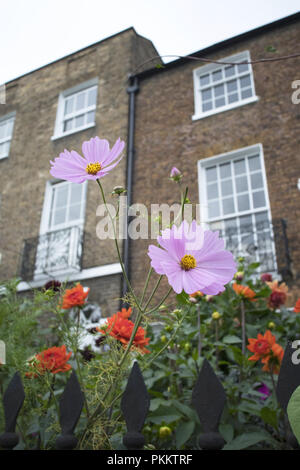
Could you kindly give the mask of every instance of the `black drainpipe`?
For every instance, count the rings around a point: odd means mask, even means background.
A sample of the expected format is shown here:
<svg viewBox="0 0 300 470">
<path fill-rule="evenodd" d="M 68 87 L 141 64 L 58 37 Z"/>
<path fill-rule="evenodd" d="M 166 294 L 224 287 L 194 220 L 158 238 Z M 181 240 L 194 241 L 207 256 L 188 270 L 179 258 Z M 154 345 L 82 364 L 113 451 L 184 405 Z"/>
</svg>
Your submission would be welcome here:
<svg viewBox="0 0 300 470">
<path fill-rule="evenodd" d="M 127 157 L 127 173 L 126 177 L 127 197 L 127 207 L 129 208 L 132 203 L 132 185 L 133 167 L 135 151 L 134 146 L 135 117 L 135 102 L 136 94 L 139 90 L 139 86 L 137 77 L 129 76 L 129 87 L 127 88 L 127 92 L 129 95 L 129 103 L 128 126 L 128 134 Z M 128 277 L 130 277 L 129 254 L 129 246 L 130 240 L 128 239 L 128 235 L 126 232 L 126 237 L 123 244 L 123 260 L 126 272 Z M 122 296 L 123 298 L 127 291 L 127 285 L 125 280 L 123 276 L 122 289 Z M 129 222 L 128 210 L 127 209 L 126 231 L 128 226 Z"/>
</svg>

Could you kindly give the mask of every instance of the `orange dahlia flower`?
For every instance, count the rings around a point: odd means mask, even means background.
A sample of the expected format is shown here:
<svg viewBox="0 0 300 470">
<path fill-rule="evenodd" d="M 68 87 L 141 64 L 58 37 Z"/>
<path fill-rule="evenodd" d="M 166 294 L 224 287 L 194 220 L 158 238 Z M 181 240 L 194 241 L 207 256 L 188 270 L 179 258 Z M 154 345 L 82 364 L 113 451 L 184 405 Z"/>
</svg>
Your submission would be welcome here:
<svg viewBox="0 0 300 470">
<path fill-rule="evenodd" d="M 27 377 L 41 375 L 48 371 L 53 374 L 60 372 L 65 372 L 71 369 L 71 365 L 67 363 L 72 353 L 71 352 L 67 353 L 65 344 L 64 346 L 58 347 L 53 347 L 43 351 L 35 355 L 33 359 L 31 360 L 30 365 L 37 373 L 29 372 L 25 373 Z"/>
<path fill-rule="evenodd" d="M 294 312 L 296 313 L 300 313 L 300 298 L 299 298 L 296 303 L 294 308 Z"/>
<path fill-rule="evenodd" d="M 69 309 L 76 306 L 81 306 L 85 304 L 86 297 L 87 297 L 90 289 L 89 289 L 85 292 L 82 285 L 79 282 L 74 288 L 68 289 L 66 291 L 64 295 L 62 300 L 62 304 L 61 308 L 64 309 Z"/>
<path fill-rule="evenodd" d="M 242 285 L 240 284 L 234 283 L 233 286 L 232 286 L 237 295 L 239 295 L 246 299 L 248 299 L 252 301 L 256 299 L 253 298 L 256 296 L 256 293 L 251 289 L 247 286 Z"/>
<path fill-rule="evenodd" d="M 105 334 L 108 334 L 114 338 L 122 343 L 124 347 L 128 344 L 134 327 L 134 323 L 128 319 L 131 313 L 131 308 L 127 310 L 123 308 L 121 312 L 118 312 L 107 319 L 105 328 L 97 328 L 98 331 Z M 151 352 L 144 347 L 149 344 L 150 338 L 145 338 L 145 331 L 142 327 L 138 327 L 137 331 L 134 338 L 132 345 L 133 349 L 137 349 L 143 353 L 148 353 Z"/>
<path fill-rule="evenodd" d="M 272 335 L 271 331 L 267 330 L 264 335 L 259 333 L 256 338 L 248 338 L 249 345 L 246 347 L 254 354 L 247 359 L 251 361 L 256 361 L 260 360 L 264 364 L 263 371 L 271 371 L 278 374 L 284 352 L 283 348 L 278 344 L 276 343 L 276 339 L 274 335 Z"/>
<path fill-rule="evenodd" d="M 270 282 L 265 282 L 268 286 L 272 291 L 272 292 L 268 299 L 268 307 L 272 309 L 274 309 L 278 308 L 286 302 L 288 291 L 288 287 L 284 282 L 279 285 L 277 279 L 276 281 Z"/>
</svg>

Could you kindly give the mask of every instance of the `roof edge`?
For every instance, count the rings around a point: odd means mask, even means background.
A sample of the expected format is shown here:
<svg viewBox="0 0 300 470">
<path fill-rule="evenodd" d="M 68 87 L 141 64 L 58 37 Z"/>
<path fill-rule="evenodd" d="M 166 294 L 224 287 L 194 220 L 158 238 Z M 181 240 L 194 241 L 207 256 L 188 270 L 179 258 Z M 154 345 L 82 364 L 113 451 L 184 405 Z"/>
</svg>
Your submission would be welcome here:
<svg viewBox="0 0 300 470">
<path fill-rule="evenodd" d="M 92 47 L 96 46 L 105 42 L 117 36 L 132 30 L 138 37 L 139 35 L 133 26 L 131 26 L 127 28 L 111 35 L 103 39 L 84 47 L 64 56 L 63 56 L 48 63 L 30 71 L 23 74 L 7 82 L 5 82 L 5 85 L 11 84 L 16 81 L 28 75 L 36 72 L 42 69 L 52 65 L 62 60 L 64 60 L 71 57 Z"/>
<path fill-rule="evenodd" d="M 196 56 L 194 57 L 205 55 L 209 53 L 214 52 L 222 48 L 236 43 L 252 37 L 288 24 L 300 21 L 300 11 L 291 15 L 287 16 L 245 32 L 213 44 L 195 52 L 187 55 L 192 56 Z M 159 68 L 155 67 L 151 68 L 133 75 L 131 76 L 141 79 L 146 78 L 156 73 L 163 72 L 168 70 L 174 67 L 179 66 L 189 61 L 188 57 L 184 56 L 164 64 L 163 68 Z"/>
</svg>

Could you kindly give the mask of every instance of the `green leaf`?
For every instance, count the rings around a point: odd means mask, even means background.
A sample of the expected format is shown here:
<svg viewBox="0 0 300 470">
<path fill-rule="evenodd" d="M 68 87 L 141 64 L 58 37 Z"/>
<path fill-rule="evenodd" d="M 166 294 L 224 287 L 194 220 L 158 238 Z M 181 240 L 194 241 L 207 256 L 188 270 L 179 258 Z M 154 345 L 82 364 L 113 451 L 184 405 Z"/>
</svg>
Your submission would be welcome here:
<svg viewBox="0 0 300 470">
<path fill-rule="evenodd" d="M 266 51 L 269 52 L 277 52 L 277 50 L 274 46 L 270 45 L 266 47 Z"/>
<path fill-rule="evenodd" d="M 232 344 L 241 343 L 241 339 L 238 337 L 234 335 L 228 335 L 226 336 L 222 339 L 223 343 L 230 344 Z"/>
<path fill-rule="evenodd" d="M 195 422 L 191 421 L 187 421 L 189 422 L 184 422 L 180 423 L 176 430 L 176 434 L 175 436 L 177 449 L 180 449 L 190 438 L 193 433 L 195 426 Z"/>
<path fill-rule="evenodd" d="M 181 294 L 176 295 L 176 297 L 178 304 L 183 305 L 190 304 L 189 298 L 188 294 L 183 291 L 182 290 Z"/>
<path fill-rule="evenodd" d="M 267 407 L 265 407 L 261 409 L 261 417 L 266 424 L 269 424 L 275 428 L 279 427 L 278 426 L 277 415 L 276 410 L 273 410 Z"/>
<path fill-rule="evenodd" d="M 237 437 L 229 443 L 224 446 L 222 450 L 240 450 L 254 445 L 258 443 L 258 442 L 267 441 L 273 441 L 272 437 L 267 433 L 265 432 L 248 432 L 250 433 L 245 433 Z"/>
<path fill-rule="evenodd" d="M 298 441 L 299 444 L 300 442 L 300 390 L 300 386 L 298 386 L 292 394 L 287 407 L 287 413 L 290 424 L 293 432 Z"/>
<path fill-rule="evenodd" d="M 228 443 L 232 441 L 234 436 L 234 429 L 232 425 L 228 424 L 220 424 L 219 429 L 219 431 L 224 439 Z"/>
</svg>

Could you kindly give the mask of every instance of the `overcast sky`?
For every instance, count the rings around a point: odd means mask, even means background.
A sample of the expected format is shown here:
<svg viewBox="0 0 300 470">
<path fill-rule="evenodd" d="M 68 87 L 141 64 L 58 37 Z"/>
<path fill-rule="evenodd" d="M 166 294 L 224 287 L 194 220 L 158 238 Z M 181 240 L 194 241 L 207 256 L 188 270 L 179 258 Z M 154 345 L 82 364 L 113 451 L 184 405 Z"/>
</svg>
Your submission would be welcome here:
<svg viewBox="0 0 300 470">
<path fill-rule="evenodd" d="M 299 11 L 299 0 L 149 0 L 0 0 L 0 37 L 1 57 L 0 84 L 6 82 L 127 28 L 133 26 L 139 34 L 151 39 L 158 51 L 161 55 L 170 54 L 187 55 L 209 45 Z M 165 62 L 172 60 L 165 58 Z"/>
</svg>

